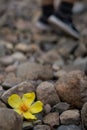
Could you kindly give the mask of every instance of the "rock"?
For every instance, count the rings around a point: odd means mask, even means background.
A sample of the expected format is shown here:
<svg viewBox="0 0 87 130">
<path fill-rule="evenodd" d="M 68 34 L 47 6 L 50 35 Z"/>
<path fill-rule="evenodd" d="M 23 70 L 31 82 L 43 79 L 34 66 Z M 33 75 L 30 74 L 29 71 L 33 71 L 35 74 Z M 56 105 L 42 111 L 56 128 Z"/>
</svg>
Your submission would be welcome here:
<svg viewBox="0 0 87 130">
<path fill-rule="evenodd" d="M 0 98 L 1 96 L 4 92 L 3 88 L 2 87 L 1 85 L 0 88 Z"/>
<path fill-rule="evenodd" d="M 17 77 L 16 77 L 14 73 L 9 73 L 6 77 L 3 83 L 2 84 L 3 88 L 8 89 L 22 82 L 21 78 Z"/>
<path fill-rule="evenodd" d="M 10 56 L 5 56 L 0 59 L 1 64 L 5 65 L 6 66 L 14 63 L 14 61 L 12 57 Z"/>
<path fill-rule="evenodd" d="M 65 102 L 61 102 L 53 106 L 52 111 L 60 112 L 58 113 L 60 114 L 65 111 L 69 109 L 70 108 L 70 104 L 69 104 Z"/>
<path fill-rule="evenodd" d="M 15 46 L 15 50 L 23 52 L 23 53 L 28 52 L 28 46 L 26 44 L 20 43 Z"/>
<path fill-rule="evenodd" d="M 1 40 L 0 42 L 0 57 L 5 55 L 6 53 L 6 48 L 4 44 L 3 45 Z"/>
<path fill-rule="evenodd" d="M 82 56 L 86 54 L 86 48 L 85 44 L 79 44 L 79 45 L 74 54 L 77 58 L 78 57 Z"/>
<path fill-rule="evenodd" d="M 44 104 L 44 110 L 46 114 L 50 113 L 51 109 L 51 108 L 50 104 L 46 104 L 45 106 Z"/>
<path fill-rule="evenodd" d="M 43 122 L 46 124 L 50 125 L 52 127 L 59 126 L 59 114 L 56 112 L 52 113 L 50 113 L 46 115 L 43 119 Z"/>
<path fill-rule="evenodd" d="M 34 130 L 51 130 L 50 126 L 46 125 L 38 125 L 34 127 Z"/>
<path fill-rule="evenodd" d="M 43 35 L 44 34 L 39 33 L 41 34 L 36 33 L 38 34 L 34 34 L 33 39 L 36 40 L 36 41 L 42 43 L 40 44 L 47 42 L 49 42 L 49 44 L 56 41 L 58 38 L 58 34 L 57 36 L 52 34 L 51 36 L 48 32 L 48 35 L 47 33 Z"/>
<path fill-rule="evenodd" d="M 72 55 L 78 46 L 78 43 L 73 41 L 73 39 L 71 42 L 71 39 L 66 40 L 66 38 L 62 38 L 58 44 L 58 46 L 57 46 L 59 54 L 60 54 L 64 57 L 66 57 L 64 58 L 68 57 L 71 53 Z"/>
<path fill-rule="evenodd" d="M 85 4 L 81 1 L 82 2 L 76 2 L 73 8 L 73 13 L 77 14 L 75 13 L 81 13 L 87 9 L 85 8 L 87 8 Z"/>
<path fill-rule="evenodd" d="M 33 125 L 32 122 L 26 121 L 24 121 L 23 124 L 23 130 L 29 129 L 33 129 Z"/>
<path fill-rule="evenodd" d="M 3 82 L 5 77 L 4 76 L 3 74 L 0 74 L 0 84 L 2 84 L 2 82 Z M 1 91 L 1 87 L 0 85 L 0 89 Z"/>
<path fill-rule="evenodd" d="M 34 92 L 35 91 L 35 87 L 29 82 L 25 82 L 27 81 L 23 82 L 19 84 L 18 84 L 15 86 L 11 88 L 5 92 L 3 94 L 1 97 L 2 100 L 6 103 L 7 103 L 8 97 L 13 94 L 17 94 L 21 96 L 25 93 Z"/>
<path fill-rule="evenodd" d="M 14 65 L 10 65 L 5 68 L 5 70 L 7 73 L 14 72 L 15 72 L 17 68 L 17 64 L 12 64 Z"/>
<path fill-rule="evenodd" d="M 33 125 L 42 125 L 42 120 L 37 120 L 33 122 Z"/>
<path fill-rule="evenodd" d="M 87 130 L 87 101 L 83 106 L 81 111 L 81 115 L 83 128 L 85 127 Z"/>
<path fill-rule="evenodd" d="M 15 61 L 25 61 L 26 59 L 25 55 L 23 53 L 19 52 L 16 52 L 12 54 L 12 59 Z"/>
<path fill-rule="evenodd" d="M 60 120 L 61 124 L 66 125 L 73 124 L 77 124 L 77 126 L 80 122 L 80 115 L 79 110 L 66 110 L 68 111 L 64 111 L 60 116 Z"/>
<path fill-rule="evenodd" d="M 52 68 L 46 65 L 41 65 L 37 63 L 26 62 L 24 63 L 19 65 L 17 69 L 17 76 L 25 79 L 32 79 L 30 80 L 38 79 L 42 79 L 46 80 L 47 79 L 51 79 L 53 77 Z"/>
<path fill-rule="evenodd" d="M 75 125 L 62 125 L 56 130 L 83 130 L 81 128 Z"/>
<path fill-rule="evenodd" d="M 61 68 L 60 67 L 64 66 L 64 62 L 62 58 L 60 59 L 53 64 L 53 68 L 56 72 L 57 71 Z"/>
<path fill-rule="evenodd" d="M 22 119 L 17 113 L 10 109 L 2 108 L 0 108 L 0 129 L 3 130 L 22 130 Z"/>
<path fill-rule="evenodd" d="M 1 100 L 0 103 L 0 108 L 6 108 L 6 106 Z"/>
<path fill-rule="evenodd" d="M 81 108 L 83 105 L 85 101 L 86 103 L 87 99 L 87 93 L 86 95 L 87 89 L 87 78 L 83 72 L 81 71 L 72 71 L 67 74 L 64 74 L 66 75 L 60 77 L 55 86 L 56 89 L 59 96 L 61 100 L 70 104 L 75 107 Z"/>
<path fill-rule="evenodd" d="M 57 60 L 59 59 L 60 60 L 61 59 L 59 54 L 58 51 L 54 50 L 50 50 L 52 51 L 47 51 L 49 52 L 42 54 L 39 58 L 38 56 L 38 61 L 43 64 L 46 63 L 51 64 Z"/>
<path fill-rule="evenodd" d="M 58 70 L 60 71 L 54 72 L 54 76 L 57 78 L 59 78 L 64 75 L 68 73 L 67 72 L 63 70 Z"/>
<path fill-rule="evenodd" d="M 36 91 L 38 100 L 40 100 L 45 104 L 55 105 L 56 103 L 60 102 L 59 98 L 57 94 L 53 84 L 48 82 L 43 82 L 37 87 Z"/>
</svg>

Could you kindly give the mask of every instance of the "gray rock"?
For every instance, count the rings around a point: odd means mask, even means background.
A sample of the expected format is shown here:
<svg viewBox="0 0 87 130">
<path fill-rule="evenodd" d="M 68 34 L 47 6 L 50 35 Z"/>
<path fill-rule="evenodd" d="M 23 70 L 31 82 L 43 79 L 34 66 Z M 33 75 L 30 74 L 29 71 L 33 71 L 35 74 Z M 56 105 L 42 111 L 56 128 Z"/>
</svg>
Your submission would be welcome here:
<svg viewBox="0 0 87 130">
<path fill-rule="evenodd" d="M 82 124 L 83 128 L 86 128 L 87 130 L 87 101 L 83 106 L 81 112 Z"/>
<path fill-rule="evenodd" d="M 39 79 L 46 79 L 44 80 L 49 79 L 53 77 L 52 68 L 46 65 L 42 65 L 35 63 L 26 62 L 24 63 L 19 65 L 17 69 L 17 76 L 25 79 L 32 79 L 30 80 Z"/>
<path fill-rule="evenodd" d="M 65 125 L 74 124 L 79 124 L 80 122 L 80 115 L 79 110 L 66 110 L 68 111 L 64 111 L 60 116 L 60 118 L 61 124 Z"/>
<path fill-rule="evenodd" d="M 2 84 L 3 88 L 7 89 L 12 87 L 22 82 L 21 78 L 17 77 L 16 77 L 14 73 L 9 73 Z"/>
<path fill-rule="evenodd" d="M 34 128 L 33 127 L 33 126 L 32 122 L 26 121 L 24 121 L 23 124 L 23 130 L 30 129 Z"/>
<path fill-rule="evenodd" d="M 0 59 L 0 63 L 6 66 L 14 63 L 14 61 L 12 57 L 10 56 L 5 56 Z"/>
<path fill-rule="evenodd" d="M 0 108 L 6 108 L 6 106 L 1 100 L 0 103 Z"/>
<path fill-rule="evenodd" d="M 19 52 L 14 52 L 16 53 L 13 53 L 11 57 L 12 57 L 13 61 L 25 61 L 26 59 L 25 55 L 23 53 Z"/>
<path fill-rule="evenodd" d="M 0 42 L 0 57 L 5 55 L 6 52 L 6 48 L 4 44 L 3 45 L 1 40 Z"/>
<path fill-rule="evenodd" d="M 55 113 L 50 113 L 46 115 L 43 119 L 43 121 L 44 123 L 49 125 L 53 127 L 58 126 L 59 126 L 59 113 L 57 112 L 53 112 Z"/>
<path fill-rule="evenodd" d="M 37 87 L 36 91 L 38 100 L 40 100 L 45 104 L 55 105 L 56 103 L 60 102 L 59 98 L 56 92 L 55 88 L 53 84 L 48 82 L 43 82 Z"/>
<path fill-rule="evenodd" d="M 58 52 L 59 51 L 57 51 L 53 49 L 54 50 L 51 50 L 47 52 L 42 54 L 38 59 L 39 62 L 43 64 L 45 63 L 50 64 L 51 64 L 56 61 L 59 60 L 61 60 L 61 58 Z"/>
<path fill-rule="evenodd" d="M 46 104 L 45 106 L 44 104 L 44 110 L 46 114 L 50 113 L 51 109 L 51 108 L 50 104 Z"/>
<path fill-rule="evenodd" d="M 23 82 L 11 88 L 2 94 L 1 99 L 6 103 L 7 103 L 8 97 L 13 94 L 17 94 L 21 96 L 25 93 L 34 92 L 35 91 L 35 87 L 29 82 Z"/>
<path fill-rule="evenodd" d="M 84 4 L 81 0 L 81 2 L 76 2 L 73 8 L 73 13 L 77 14 L 75 13 L 81 13 L 87 9 L 87 6 L 85 4 L 85 2 Z"/>
<path fill-rule="evenodd" d="M 50 126 L 46 125 L 38 125 L 34 127 L 34 130 L 51 130 Z"/>
<path fill-rule="evenodd" d="M 67 72 L 74 71 L 75 70 L 79 70 L 84 72 L 87 73 L 87 57 L 83 58 L 80 58 L 80 57 L 76 59 L 73 63 L 63 67 L 63 70 Z"/>
<path fill-rule="evenodd" d="M 22 120 L 21 116 L 20 116 L 15 112 L 13 110 L 4 108 L 0 108 L 0 130 L 22 130 L 22 122 L 23 124 Z"/>
<path fill-rule="evenodd" d="M 69 126 L 65 125 L 61 125 L 57 130 L 81 130 L 81 128 L 75 125 L 67 125 Z"/>
<path fill-rule="evenodd" d="M 66 40 L 66 38 L 62 38 L 58 44 L 58 49 L 59 55 L 60 53 L 63 57 L 67 58 L 65 57 L 69 57 L 70 54 L 73 54 L 76 49 L 78 45 L 78 43 L 73 41 L 73 39 L 71 42 L 71 39 Z"/>
<path fill-rule="evenodd" d="M 61 102 L 53 106 L 52 111 L 55 111 L 61 113 L 69 109 L 70 108 L 70 104 L 69 104 L 65 102 Z"/>
</svg>

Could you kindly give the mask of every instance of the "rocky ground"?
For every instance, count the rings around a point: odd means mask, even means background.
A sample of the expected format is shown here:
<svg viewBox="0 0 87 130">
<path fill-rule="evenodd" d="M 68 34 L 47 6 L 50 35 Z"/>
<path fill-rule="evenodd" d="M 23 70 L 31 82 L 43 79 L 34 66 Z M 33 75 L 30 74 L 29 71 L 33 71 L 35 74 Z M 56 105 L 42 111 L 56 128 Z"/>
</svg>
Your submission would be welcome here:
<svg viewBox="0 0 87 130">
<path fill-rule="evenodd" d="M 19 0 L 1 0 L 0 3 L 0 130 L 60 130 L 87 130 L 87 16 L 87 11 L 78 14 L 74 14 L 74 20 L 77 26 L 81 33 L 81 36 L 79 40 L 72 39 L 72 38 L 63 34 L 59 29 L 57 33 L 53 32 L 43 33 L 37 31 L 34 25 L 37 18 L 40 13 L 39 1 Z M 38 115 L 38 121 L 31 122 L 26 120 L 22 120 L 20 116 L 11 109 L 8 105 L 7 100 L 9 96 L 15 93 L 21 95 L 28 92 L 32 92 L 33 91 L 36 93 L 37 99 L 42 101 L 44 104 L 44 108 L 43 112 Z"/>
</svg>

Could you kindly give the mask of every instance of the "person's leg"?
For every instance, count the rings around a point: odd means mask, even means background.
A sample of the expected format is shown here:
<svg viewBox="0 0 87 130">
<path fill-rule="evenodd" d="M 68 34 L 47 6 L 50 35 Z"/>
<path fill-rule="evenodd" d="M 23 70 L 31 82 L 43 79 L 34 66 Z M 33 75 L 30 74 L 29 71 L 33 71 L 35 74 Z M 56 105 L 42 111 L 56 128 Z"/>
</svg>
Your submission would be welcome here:
<svg viewBox="0 0 87 130">
<path fill-rule="evenodd" d="M 37 25 L 38 29 L 45 30 L 46 30 L 46 31 L 51 29 L 51 28 L 48 22 L 48 17 L 54 13 L 54 0 L 41 0 L 41 11 L 42 11 L 41 15 L 36 24 L 36 27 Z"/>
<path fill-rule="evenodd" d="M 53 1 L 55 0 L 42 0 L 41 2 L 42 6 L 47 5 L 53 5 Z"/>
<path fill-rule="evenodd" d="M 50 16 L 49 21 L 51 23 L 55 25 L 57 25 L 55 26 L 61 29 L 69 34 L 75 38 L 79 38 L 79 33 L 77 29 L 75 27 L 73 23 L 72 16 L 72 10 L 74 3 L 76 0 L 62 0 L 60 3 L 59 7 L 58 8 L 54 14 L 55 15 Z"/>
</svg>

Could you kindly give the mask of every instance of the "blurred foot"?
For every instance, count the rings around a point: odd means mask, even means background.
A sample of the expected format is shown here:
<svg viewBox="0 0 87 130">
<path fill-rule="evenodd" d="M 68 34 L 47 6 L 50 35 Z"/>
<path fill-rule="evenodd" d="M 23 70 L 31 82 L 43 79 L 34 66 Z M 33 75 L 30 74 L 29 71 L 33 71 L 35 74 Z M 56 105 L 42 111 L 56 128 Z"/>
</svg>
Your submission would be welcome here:
<svg viewBox="0 0 87 130">
<path fill-rule="evenodd" d="M 36 26 L 39 30 L 46 31 L 50 31 L 51 29 L 51 27 L 49 23 L 48 24 L 48 20 L 45 16 L 41 16 L 38 20 L 36 24 Z"/>
<path fill-rule="evenodd" d="M 53 14 L 55 15 L 51 15 L 48 20 L 49 20 L 49 21 L 52 25 L 56 27 L 56 29 L 60 29 L 59 28 L 71 36 L 77 39 L 79 39 L 80 35 L 74 24 L 73 24 L 71 16 L 67 16 L 65 17 L 64 15 L 64 17 L 58 14 Z"/>
</svg>

